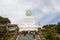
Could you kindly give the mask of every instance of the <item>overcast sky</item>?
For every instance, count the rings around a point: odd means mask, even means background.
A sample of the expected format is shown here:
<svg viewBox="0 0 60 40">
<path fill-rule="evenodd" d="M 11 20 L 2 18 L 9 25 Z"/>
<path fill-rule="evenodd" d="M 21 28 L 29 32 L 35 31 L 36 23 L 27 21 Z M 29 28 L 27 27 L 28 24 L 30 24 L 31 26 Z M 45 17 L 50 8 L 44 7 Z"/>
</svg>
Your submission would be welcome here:
<svg viewBox="0 0 60 40">
<path fill-rule="evenodd" d="M 0 16 L 7 17 L 11 20 L 12 23 L 18 23 L 18 24 L 22 22 L 22 20 L 25 16 L 25 13 L 27 9 L 30 9 L 32 12 L 32 14 L 35 18 L 37 25 L 39 22 L 41 26 L 47 24 L 53 23 L 54 24 L 58 22 L 59 20 L 60 22 L 60 0 L 0 0 Z"/>
</svg>

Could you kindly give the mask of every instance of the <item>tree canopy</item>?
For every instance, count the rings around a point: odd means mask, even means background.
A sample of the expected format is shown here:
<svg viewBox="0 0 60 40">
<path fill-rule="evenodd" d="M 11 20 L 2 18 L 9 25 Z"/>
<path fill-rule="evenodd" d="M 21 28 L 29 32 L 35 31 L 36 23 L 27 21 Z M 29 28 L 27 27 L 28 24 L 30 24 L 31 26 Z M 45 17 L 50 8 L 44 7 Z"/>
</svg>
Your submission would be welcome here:
<svg viewBox="0 0 60 40">
<path fill-rule="evenodd" d="M 7 18 L 3 18 L 5 17 L 0 16 L 0 24 L 4 24 L 11 23 L 9 19 Z"/>
<path fill-rule="evenodd" d="M 58 22 L 56 27 L 56 31 L 60 34 L 60 22 Z"/>
<path fill-rule="evenodd" d="M 44 25 L 43 28 L 50 29 L 51 27 L 55 27 L 57 25 L 55 24 L 47 24 L 49 25 Z"/>
</svg>

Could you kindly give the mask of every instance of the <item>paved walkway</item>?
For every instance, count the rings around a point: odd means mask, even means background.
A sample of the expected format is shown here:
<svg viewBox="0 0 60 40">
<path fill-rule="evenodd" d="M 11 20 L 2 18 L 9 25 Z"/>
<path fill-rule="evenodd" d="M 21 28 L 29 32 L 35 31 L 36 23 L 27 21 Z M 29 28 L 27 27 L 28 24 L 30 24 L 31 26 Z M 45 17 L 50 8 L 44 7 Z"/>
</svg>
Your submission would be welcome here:
<svg viewBox="0 0 60 40">
<path fill-rule="evenodd" d="M 23 35 L 19 35 L 19 36 L 18 40 L 34 40 L 38 40 L 38 36 L 36 34 L 35 39 L 33 37 L 33 35 L 29 35 L 25 36 Z"/>
</svg>

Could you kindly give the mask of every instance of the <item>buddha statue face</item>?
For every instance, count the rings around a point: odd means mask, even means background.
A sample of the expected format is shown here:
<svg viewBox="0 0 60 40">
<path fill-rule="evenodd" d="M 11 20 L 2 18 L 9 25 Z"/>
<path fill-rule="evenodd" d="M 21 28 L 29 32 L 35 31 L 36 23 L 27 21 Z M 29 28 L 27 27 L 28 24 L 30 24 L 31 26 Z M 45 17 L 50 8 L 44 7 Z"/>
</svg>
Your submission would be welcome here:
<svg viewBox="0 0 60 40">
<path fill-rule="evenodd" d="M 31 10 L 27 10 L 26 12 L 26 16 L 31 16 L 32 15 Z"/>
</svg>

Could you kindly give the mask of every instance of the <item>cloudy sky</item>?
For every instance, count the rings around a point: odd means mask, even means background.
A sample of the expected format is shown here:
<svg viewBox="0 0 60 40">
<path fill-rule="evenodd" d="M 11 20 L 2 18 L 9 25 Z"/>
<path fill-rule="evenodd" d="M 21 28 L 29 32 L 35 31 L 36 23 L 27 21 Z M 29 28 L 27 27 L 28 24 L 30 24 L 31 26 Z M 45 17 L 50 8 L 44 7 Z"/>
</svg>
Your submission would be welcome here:
<svg viewBox="0 0 60 40">
<path fill-rule="evenodd" d="M 60 0 L 0 0 L 0 16 L 7 17 L 10 19 L 12 23 L 18 23 L 18 24 L 22 22 L 22 20 L 25 16 L 25 13 L 27 9 L 30 9 L 32 12 L 32 14 L 35 18 L 37 25 L 39 22 L 41 26 L 47 24 L 52 24 L 50 23 L 54 24 L 58 22 L 59 20 L 60 22 Z"/>
</svg>

